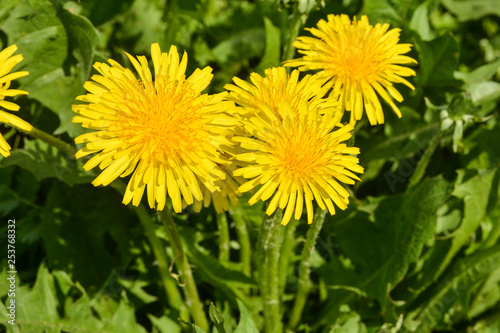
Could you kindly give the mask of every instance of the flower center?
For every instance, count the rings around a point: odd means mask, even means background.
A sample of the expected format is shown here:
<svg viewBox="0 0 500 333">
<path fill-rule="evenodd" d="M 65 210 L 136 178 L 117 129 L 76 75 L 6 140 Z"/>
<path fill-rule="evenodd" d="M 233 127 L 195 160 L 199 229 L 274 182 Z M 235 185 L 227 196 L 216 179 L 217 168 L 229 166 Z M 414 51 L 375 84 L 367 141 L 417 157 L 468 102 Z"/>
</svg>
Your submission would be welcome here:
<svg viewBox="0 0 500 333">
<path fill-rule="evenodd" d="M 316 135 L 312 133 L 299 133 L 295 132 L 295 135 L 290 137 L 281 137 L 272 145 L 274 151 L 273 156 L 276 161 L 278 175 L 283 173 L 286 178 L 295 180 L 299 179 L 306 180 L 314 176 L 318 172 L 318 168 L 323 163 L 323 159 L 326 154 L 324 140 L 320 135 Z"/>
<path fill-rule="evenodd" d="M 132 147 L 137 147 L 138 153 L 142 154 L 142 159 L 153 159 L 165 162 L 170 158 L 179 159 L 187 153 L 198 150 L 201 142 L 206 140 L 208 134 L 205 128 L 207 121 L 204 117 L 200 105 L 196 103 L 197 94 L 191 89 L 181 82 L 175 81 L 168 81 L 163 77 L 157 77 L 155 82 L 138 82 L 125 91 L 123 97 L 123 103 L 120 107 L 120 114 L 115 131 L 120 131 L 120 137 Z"/>
</svg>

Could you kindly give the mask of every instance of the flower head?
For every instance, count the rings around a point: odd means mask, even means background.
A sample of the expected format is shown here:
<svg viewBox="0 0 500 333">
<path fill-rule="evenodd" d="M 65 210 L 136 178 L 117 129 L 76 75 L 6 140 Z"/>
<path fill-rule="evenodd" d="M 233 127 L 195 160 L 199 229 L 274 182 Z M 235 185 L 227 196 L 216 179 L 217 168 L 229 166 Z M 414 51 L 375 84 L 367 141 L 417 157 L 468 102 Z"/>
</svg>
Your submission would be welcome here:
<svg viewBox="0 0 500 333">
<path fill-rule="evenodd" d="M 379 96 L 388 103 L 400 118 L 402 114 L 392 99 L 402 102 L 403 98 L 392 83 L 403 83 L 411 89 L 415 88 L 403 77 L 415 75 L 414 70 L 400 65 L 417 62 L 413 59 L 403 55 L 411 50 L 411 44 L 399 44 L 400 29 L 389 30 L 389 24 L 370 25 L 367 16 L 362 16 L 358 22 L 355 16 L 352 22 L 347 15 L 336 16 L 328 14 L 328 21 L 320 20 L 315 28 L 307 29 L 316 37 L 298 37 L 294 45 L 303 56 L 302 58 L 286 61 L 285 66 L 299 67 L 301 71 L 321 69 L 316 75 L 333 82 L 333 93 L 340 93 L 340 99 L 347 110 L 351 112 L 351 123 L 361 119 L 364 107 L 370 123 L 374 125 L 384 123 L 384 114 L 379 100 Z"/>
<path fill-rule="evenodd" d="M 289 104 L 286 102 L 278 106 L 280 117 L 272 110 L 268 108 L 245 123 L 245 127 L 252 137 L 234 137 L 247 152 L 236 155 L 237 159 L 249 164 L 234 171 L 233 175 L 251 179 L 238 188 L 242 193 L 258 187 L 257 191 L 248 202 L 252 205 L 259 200 L 266 201 L 272 197 L 266 212 L 269 216 L 279 207 L 286 210 L 281 224 L 286 225 L 295 211 L 295 220 L 300 218 L 305 204 L 309 223 L 312 223 L 314 199 L 322 209 L 328 208 L 332 215 L 335 211 L 334 204 L 343 209 L 347 208 L 349 194 L 339 182 L 351 184 L 360 179 L 350 171 L 362 173 L 363 169 L 358 163 L 358 159 L 352 155 L 359 154 L 359 148 L 348 147 L 343 142 L 351 137 L 352 125 L 346 125 L 337 130 L 332 131 L 341 118 L 342 114 L 329 112 L 321 116 L 317 110 L 309 110 L 308 103 L 300 104 L 296 113 Z"/>
<path fill-rule="evenodd" d="M 224 94 L 210 95 L 201 93 L 209 84 L 212 77 L 211 68 L 197 69 L 186 79 L 187 54 L 180 59 L 176 47 L 172 46 L 168 53 L 162 53 L 158 44 L 152 44 L 151 52 L 155 73 L 153 78 L 145 56 L 134 57 L 126 54 L 141 79 L 136 78 L 132 72 L 110 59 L 109 64 L 97 63 L 93 65 L 100 74 L 92 77 L 93 82 L 86 82 L 84 86 L 89 93 L 76 99 L 87 103 L 73 106 L 73 110 L 78 114 L 72 121 L 97 131 L 84 134 L 75 139 L 76 143 L 86 143 L 85 147 L 76 154 L 77 158 L 96 153 L 84 166 L 87 171 L 99 165 L 102 172 L 93 182 L 94 186 L 107 185 L 119 176 L 123 177 L 132 174 L 122 202 L 138 205 L 146 188 L 149 205 L 160 210 L 164 208 L 167 195 L 171 198 L 174 210 L 180 213 L 183 201 L 190 205 L 196 200 L 203 201 L 202 187 L 214 192 L 220 190 L 219 181 L 227 175 L 219 166 L 229 162 L 220 152 L 232 149 L 232 143 L 227 138 L 237 121 L 225 113 L 233 103 L 224 100 Z"/>
<path fill-rule="evenodd" d="M 309 103 L 311 109 L 319 109 L 321 113 L 332 111 L 341 111 L 341 104 L 335 98 L 323 98 L 327 93 L 332 85 L 324 85 L 324 81 L 315 76 L 307 75 L 301 80 L 299 80 L 300 71 L 294 70 L 291 74 L 287 74 L 284 67 L 265 69 L 265 78 L 256 73 L 251 74 L 250 79 L 253 85 L 236 77 L 232 79 L 236 85 L 229 84 L 224 87 L 230 92 L 228 99 L 235 102 L 241 106 L 244 114 L 251 116 L 253 113 L 262 111 L 265 107 L 270 108 L 275 112 L 278 112 L 278 106 L 285 102 L 290 104 L 291 108 L 294 112 L 298 112 L 299 105 L 305 101 Z"/>
<path fill-rule="evenodd" d="M 23 77 L 29 74 L 29 72 L 25 71 L 10 73 L 14 66 L 21 62 L 24 58 L 20 54 L 13 56 L 17 49 L 17 45 L 11 45 L 0 52 L 0 107 L 12 111 L 19 111 L 19 106 L 13 102 L 5 101 L 5 97 L 11 97 L 19 95 L 27 95 L 29 92 L 13 89 L 9 89 L 12 81 L 18 78 Z M 32 127 L 31 125 L 20 118 L 2 110 L 0 110 L 0 122 L 12 125 L 24 131 L 31 131 Z M 0 154 L 6 157 L 10 155 L 11 148 L 1 134 L 0 136 Z"/>
<path fill-rule="evenodd" d="M 217 213 L 219 214 L 230 209 L 229 202 L 231 202 L 234 206 L 238 206 L 238 197 L 242 195 L 238 189 L 238 185 L 236 181 L 232 178 L 232 171 L 235 167 L 235 163 L 230 163 L 232 164 L 220 165 L 218 166 L 224 171 L 226 176 L 224 179 L 220 179 L 217 184 L 221 191 L 211 192 L 205 188 L 203 191 L 203 200 L 201 201 L 195 200 L 194 207 L 195 211 L 199 212 L 202 207 L 208 207 L 213 202 L 214 207 Z"/>
</svg>

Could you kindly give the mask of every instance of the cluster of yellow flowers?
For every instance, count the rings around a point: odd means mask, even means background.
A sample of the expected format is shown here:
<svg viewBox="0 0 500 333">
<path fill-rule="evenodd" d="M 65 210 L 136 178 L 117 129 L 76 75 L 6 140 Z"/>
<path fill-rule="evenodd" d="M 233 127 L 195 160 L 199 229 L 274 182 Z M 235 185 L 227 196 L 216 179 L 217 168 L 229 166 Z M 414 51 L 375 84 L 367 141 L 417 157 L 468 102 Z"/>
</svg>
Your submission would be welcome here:
<svg viewBox="0 0 500 333">
<path fill-rule="evenodd" d="M 297 67 L 289 75 L 284 67 L 272 68 L 265 71 L 265 78 L 254 72 L 250 77 L 250 83 L 234 77 L 234 84 L 226 85 L 226 93 L 204 94 L 213 76 L 211 68 L 197 69 L 186 78 L 187 53 L 180 58 L 176 47 L 172 45 L 168 52 L 161 52 L 158 43 L 151 46 L 154 75 L 150 71 L 147 59 L 143 56 L 134 57 L 127 55 L 139 77 L 113 60 L 93 66 L 99 72 L 83 85 L 89 93 L 76 99 L 84 103 L 73 106 L 74 122 L 93 130 L 76 138 L 75 143 L 86 145 L 77 153 L 76 158 L 94 154 L 83 166 L 87 171 L 97 166 L 103 171 L 92 183 L 96 186 L 109 184 L 117 178 L 131 175 L 123 200 L 123 204 L 139 205 L 145 190 L 150 208 L 163 210 L 168 196 L 176 212 L 194 203 L 196 210 L 213 202 L 217 211 L 228 210 L 230 201 L 236 204 L 242 192 L 254 191 L 249 203 L 270 200 L 266 213 L 271 215 L 278 207 L 285 210 L 282 225 L 301 217 L 305 206 L 309 224 L 313 216 L 313 201 L 334 215 L 335 205 L 344 210 L 348 203 L 349 193 L 340 183 L 353 184 L 363 170 L 358 160 L 359 149 L 344 144 L 351 136 L 355 122 L 361 119 L 364 109 L 371 125 L 384 123 L 384 116 L 378 95 L 384 99 L 401 118 L 401 114 L 393 100 L 402 101 L 402 97 L 392 83 L 402 83 L 413 89 L 412 85 L 402 77 L 415 75 L 415 71 L 400 65 L 415 62 L 412 58 L 402 55 L 410 51 L 410 44 L 399 44 L 399 29 L 388 30 L 389 24 L 370 25 L 366 16 L 351 21 L 346 15 L 329 15 L 327 21 L 320 20 L 315 28 L 309 29 L 314 37 L 299 37 L 293 44 L 304 57 L 284 62 L 284 66 Z M 0 105 L 9 110 L 18 110 L 17 106 L 2 98 L 26 93 L 18 90 L 8 90 L 11 80 L 29 74 L 22 72 L 6 75 L 23 57 L 19 55 L 9 58 L 17 50 L 14 45 L 0 53 Z M 0 111 L 0 121 L 28 129 L 30 125 L 6 112 Z M 0 153 L 7 157 L 10 147 L 0 135 Z M 341 123 L 345 110 L 350 111 L 350 124 Z M 300 71 L 319 70 L 300 79 Z"/>
</svg>

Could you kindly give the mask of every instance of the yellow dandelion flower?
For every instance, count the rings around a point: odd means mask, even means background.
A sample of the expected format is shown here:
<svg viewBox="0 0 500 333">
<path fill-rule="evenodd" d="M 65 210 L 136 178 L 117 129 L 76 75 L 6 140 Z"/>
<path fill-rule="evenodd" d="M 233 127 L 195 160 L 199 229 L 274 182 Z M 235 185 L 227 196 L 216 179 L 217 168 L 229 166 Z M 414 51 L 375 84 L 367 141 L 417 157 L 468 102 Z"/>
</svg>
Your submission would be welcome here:
<svg viewBox="0 0 500 333">
<path fill-rule="evenodd" d="M 321 113 L 336 111 L 341 111 L 341 103 L 333 98 L 323 98 L 331 88 L 330 84 L 324 85 L 325 81 L 315 76 L 307 75 L 301 80 L 299 80 L 300 71 L 294 70 L 291 74 L 287 74 L 285 67 L 266 69 L 264 78 L 255 72 L 251 74 L 250 79 L 253 85 L 236 77 L 232 79 L 236 85 L 228 84 L 224 87 L 230 92 L 228 99 L 238 104 L 242 107 L 243 112 L 250 115 L 257 111 L 262 111 L 266 106 L 277 112 L 278 106 L 285 102 L 289 103 L 293 111 L 297 112 L 299 105 L 305 101 L 309 103 L 311 109 L 319 109 Z"/>
<path fill-rule="evenodd" d="M 202 207 L 208 207 L 213 202 L 215 210 L 219 214 L 225 211 L 228 211 L 230 207 L 228 202 L 231 202 L 234 206 L 238 206 L 238 198 L 241 194 L 238 189 L 238 185 L 236 181 L 232 178 L 232 172 L 235 168 L 235 162 L 228 165 L 220 165 L 221 169 L 226 173 L 226 179 L 220 179 L 217 184 L 221 191 L 211 192 L 206 188 L 203 191 L 203 200 L 201 201 L 196 200 L 194 206 L 195 211 L 199 212 Z"/>
<path fill-rule="evenodd" d="M 17 49 L 17 45 L 11 45 L 0 52 L 0 107 L 12 111 L 18 111 L 20 107 L 13 102 L 5 101 L 5 97 L 11 97 L 19 95 L 27 95 L 29 92 L 15 89 L 9 89 L 12 81 L 18 78 L 23 77 L 29 74 L 29 72 L 25 71 L 10 73 L 14 66 L 21 62 L 23 58 L 21 54 L 13 56 Z M 30 124 L 18 117 L 4 111 L 0 110 L 0 122 L 12 125 L 22 130 L 29 132 L 33 128 Z M 0 154 L 6 157 L 10 155 L 11 148 L 0 133 Z"/>
<path fill-rule="evenodd" d="M 335 211 L 334 204 L 343 209 L 347 208 L 349 194 L 339 182 L 351 184 L 360 179 L 352 172 L 363 173 L 363 169 L 358 163 L 358 159 L 352 155 L 359 155 L 359 148 L 348 147 L 343 142 L 351 137 L 352 125 L 346 125 L 334 131 L 342 115 L 330 112 L 320 116 L 318 110 L 309 110 L 307 102 L 299 105 L 298 112 L 293 111 L 289 103 L 285 103 L 279 106 L 280 118 L 269 108 L 243 125 L 253 137 L 236 137 L 232 139 L 240 142 L 241 146 L 246 152 L 236 155 L 237 160 L 247 162 L 248 166 L 237 169 L 233 174 L 250 180 L 240 186 L 239 191 L 244 192 L 260 187 L 248 202 L 252 205 L 259 200 L 266 201 L 272 197 L 266 212 L 269 216 L 279 207 L 286 210 L 281 224 L 286 225 L 294 213 L 295 219 L 300 219 L 305 203 L 308 219 L 308 223 L 312 223 L 314 199 L 322 209 L 328 209 L 333 216 Z"/>
<path fill-rule="evenodd" d="M 308 29 L 315 37 L 299 37 L 293 44 L 303 56 L 302 58 L 286 61 L 285 66 L 299 67 L 301 71 L 321 69 L 316 75 L 333 82 L 333 90 L 335 94 L 340 93 L 340 99 L 347 110 L 351 112 L 351 123 L 361 119 L 363 112 L 363 105 L 371 125 L 384 124 L 384 114 L 379 100 L 379 96 L 388 103 L 400 118 L 402 114 L 392 99 L 400 102 L 404 99 L 392 83 L 402 83 L 414 91 L 414 87 L 404 77 L 416 75 L 414 70 L 400 65 L 417 62 L 413 59 L 403 55 L 411 50 L 411 44 L 398 44 L 401 30 L 396 28 L 388 31 L 389 24 L 370 25 L 367 17 L 363 15 L 358 22 L 355 16 L 352 23 L 347 15 L 328 15 L 328 21 L 320 20 L 317 25 L 318 29 L 314 28 Z"/>
<path fill-rule="evenodd" d="M 165 207 L 167 194 L 171 198 L 174 210 L 180 213 L 183 201 L 189 205 L 195 200 L 202 201 L 203 195 L 200 183 L 211 192 L 220 190 L 218 182 L 225 177 L 225 172 L 218 166 L 229 162 L 221 153 L 226 149 L 230 150 L 232 143 L 226 136 L 237 121 L 224 113 L 234 104 L 224 100 L 224 94 L 209 95 L 201 93 L 209 84 L 213 76 L 211 68 L 197 69 L 186 79 L 187 54 L 180 59 L 176 47 L 172 46 L 168 53 L 162 53 L 157 43 L 151 46 L 151 52 L 155 75 L 151 74 L 146 57 L 140 55 L 136 59 L 127 53 L 128 58 L 139 75 L 140 79 L 136 78 L 132 72 L 111 59 L 108 64 L 97 62 L 94 66 L 101 75 L 94 75 L 84 86 L 89 93 L 76 99 L 88 103 L 72 106 L 77 114 L 72 120 L 96 131 L 81 135 L 75 139 L 76 143 L 86 143 L 85 147 L 76 154 L 77 158 L 96 153 L 84 166 L 87 171 L 99 165 L 102 172 L 93 182 L 94 186 L 110 184 L 114 179 L 132 174 L 123 199 L 124 204 L 138 205 L 146 188 L 149 206 L 161 210 Z"/>
</svg>

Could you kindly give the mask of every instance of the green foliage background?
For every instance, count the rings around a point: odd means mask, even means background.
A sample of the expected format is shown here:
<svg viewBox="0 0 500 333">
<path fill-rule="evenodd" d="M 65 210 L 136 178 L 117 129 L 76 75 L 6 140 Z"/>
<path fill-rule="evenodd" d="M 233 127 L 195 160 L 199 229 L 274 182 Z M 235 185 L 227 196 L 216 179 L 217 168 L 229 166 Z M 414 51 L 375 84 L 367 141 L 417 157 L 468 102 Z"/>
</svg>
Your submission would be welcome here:
<svg viewBox="0 0 500 333">
<path fill-rule="evenodd" d="M 16 99 L 22 110 L 17 114 L 35 126 L 71 144 L 83 128 L 71 122 L 74 97 L 84 93 L 82 85 L 93 71 L 91 64 L 111 58 L 130 67 L 123 52 L 149 55 L 150 44 L 158 41 L 165 51 L 173 43 L 190 56 L 188 74 L 198 67 L 211 66 L 216 73 L 209 92 L 219 92 L 235 75 L 245 80 L 250 73 L 278 65 L 290 52 L 290 42 L 295 37 L 294 20 L 301 20 L 300 35 L 328 14 L 368 15 L 370 23 L 387 23 L 402 29 L 402 41 L 415 45 L 410 55 L 418 61 L 415 91 L 398 87 L 405 97 L 400 120 L 386 107 L 386 123 L 372 128 L 365 120 L 357 124 L 354 144 L 361 148 L 360 163 L 366 170 L 361 182 L 353 186 L 349 209 L 327 217 L 311 261 L 311 290 L 297 332 L 500 332 L 500 128 L 498 102 L 500 98 L 500 1 L 496 0 L 354 0 L 332 1 L 296 0 L 267 1 L 201 0 L 83 0 L 78 2 L 59 0 L 0 0 L 0 47 L 17 44 L 25 59 L 15 70 L 28 70 L 31 75 L 17 80 L 19 88 L 31 93 Z M 0 240 L 3 254 L 0 259 L 0 329 L 10 332 L 202 332 L 198 327 L 179 321 L 179 310 L 168 308 L 153 251 L 132 208 L 121 205 L 121 195 L 112 188 L 95 188 L 89 183 L 95 175 L 83 171 L 82 164 L 45 143 L 3 126 L 2 132 L 13 148 L 12 157 L 0 159 Z M 262 326 L 262 301 L 256 294 L 254 277 L 245 273 L 239 260 L 242 245 L 234 227 L 234 219 L 242 219 L 248 226 L 250 241 L 254 245 L 263 214 L 261 203 L 249 207 L 242 198 L 240 206 L 232 209 L 225 225 L 211 207 L 196 215 L 190 208 L 175 216 L 193 268 L 202 301 L 214 324 L 213 332 L 258 332 Z M 282 229 L 292 255 L 285 268 L 288 274 L 283 284 L 283 320 L 286 326 L 297 285 L 297 265 L 309 225 L 304 220 Z M 16 219 L 17 313 L 15 328 L 6 322 L 7 272 L 6 240 L 8 219 Z M 172 253 L 163 228 L 158 223 L 155 232 L 172 261 Z M 158 220 L 151 210 L 147 218 Z M 229 257 L 221 254 L 229 246 Z M 231 241 L 222 243 L 226 233 Z"/>
</svg>

